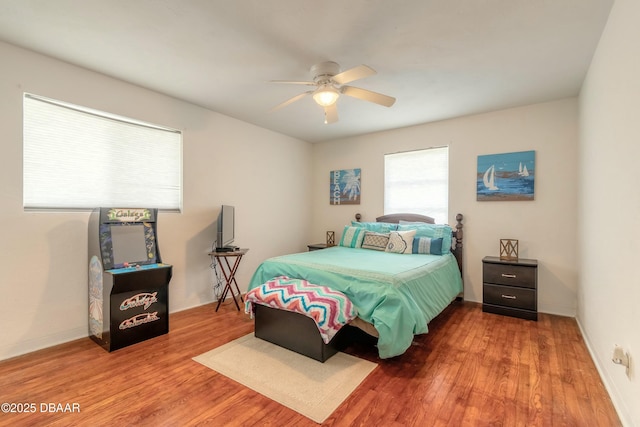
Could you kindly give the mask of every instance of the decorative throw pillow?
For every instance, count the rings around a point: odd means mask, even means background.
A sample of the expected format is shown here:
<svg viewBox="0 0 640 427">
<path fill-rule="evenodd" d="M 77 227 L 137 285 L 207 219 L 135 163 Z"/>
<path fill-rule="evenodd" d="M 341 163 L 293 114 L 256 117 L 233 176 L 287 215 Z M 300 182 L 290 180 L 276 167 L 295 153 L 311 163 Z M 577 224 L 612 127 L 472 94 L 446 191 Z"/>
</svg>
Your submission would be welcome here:
<svg viewBox="0 0 640 427">
<path fill-rule="evenodd" d="M 393 231 L 389 233 L 389 240 L 387 245 L 385 249 L 386 252 L 406 254 L 412 254 L 413 243 L 414 237 L 416 233 L 416 230 L 411 230 L 409 231 Z"/>
<path fill-rule="evenodd" d="M 366 230 L 362 228 L 355 227 L 345 226 L 339 245 L 352 248 L 357 248 L 361 247 L 362 243 Z"/>
<path fill-rule="evenodd" d="M 449 225 L 439 224 L 429 224 L 425 223 L 419 224 L 415 223 L 409 224 L 404 224 L 400 223 L 398 227 L 398 231 L 417 230 L 415 237 L 427 237 L 432 239 L 437 238 L 443 238 L 442 251 L 443 254 L 450 252 L 452 244 L 452 229 Z"/>
<path fill-rule="evenodd" d="M 369 249 L 381 251 L 384 251 L 386 247 L 389 240 L 389 233 L 381 233 L 369 231 L 366 231 L 364 237 L 361 248 L 365 249 Z"/>
<path fill-rule="evenodd" d="M 423 254 L 442 255 L 442 249 L 443 239 L 441 238 L 415 237 L 413 242 L 413 246 L 412 253 L 417 254 Z"/>
</svg>

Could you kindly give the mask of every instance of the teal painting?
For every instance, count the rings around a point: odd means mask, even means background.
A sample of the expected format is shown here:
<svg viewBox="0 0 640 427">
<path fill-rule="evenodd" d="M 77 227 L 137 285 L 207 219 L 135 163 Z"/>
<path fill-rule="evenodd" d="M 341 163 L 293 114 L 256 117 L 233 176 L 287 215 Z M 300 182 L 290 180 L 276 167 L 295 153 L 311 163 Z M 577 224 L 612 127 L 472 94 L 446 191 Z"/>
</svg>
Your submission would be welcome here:
<svg viewBox="0 0 640 427">
<path fill-rule="evenodd" d="M 536 169 L 535 164 L 535 151 L 518 152 L 478 156 L 477 167 L 477 201 L 521 201 L 534 200 L 535 180 Z"/>
<path fill-rule="evenodd" d="M 330 205 L 360 204 L 361 188 L 361 169 L 349 169 L 330 171 Z"/>
</svg>

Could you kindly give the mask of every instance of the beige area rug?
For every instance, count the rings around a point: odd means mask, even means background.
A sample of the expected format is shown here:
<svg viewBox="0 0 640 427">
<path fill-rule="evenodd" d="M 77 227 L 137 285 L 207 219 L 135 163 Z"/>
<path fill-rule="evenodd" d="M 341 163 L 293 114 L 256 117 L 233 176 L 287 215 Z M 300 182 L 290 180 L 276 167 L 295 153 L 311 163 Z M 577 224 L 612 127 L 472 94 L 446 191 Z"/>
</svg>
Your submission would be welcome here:
<svg viewBox="0 0 640 427">
<path fill-rule="evenodd" d="M 194 358 L 194 360 L 319 423 L 327 419 L 331 414 L 375 368 L 378 364 L 339 352 L 323 363 L 254 337 L 252 333 Z"/>
</svg>

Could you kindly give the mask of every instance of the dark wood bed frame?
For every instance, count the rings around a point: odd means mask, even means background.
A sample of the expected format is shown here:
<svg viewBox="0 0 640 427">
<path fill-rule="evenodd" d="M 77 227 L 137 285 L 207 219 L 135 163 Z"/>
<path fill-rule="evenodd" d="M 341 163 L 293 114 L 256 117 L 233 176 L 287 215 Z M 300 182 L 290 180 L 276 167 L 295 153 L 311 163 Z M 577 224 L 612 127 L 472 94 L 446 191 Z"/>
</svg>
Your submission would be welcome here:
<svg viewBox="0 0 640 427">
<path fill-rule="evenodd" d="M 376 338 L 369 335 L 356 327 L 348 325 L 344 326 L 329 343 L 325 344 L 320 335 L 314 320 L 303 314 L 280 310 L 262 305 L 255 304 L 255 336 L 322 362 L 326 360 L 352 342 L 365 340 L 376 342 Z M 457 224 L 452 232 L 453 244 L 452 252 L 456 258 L 462 275 L 462 255 L 463 241 L 462 224 L 463 214 L 457 214 L 456 218 Z M 377 222 L 399 223 L 399 221 L 424 222 L 434 224 L 434 219 L 430 217 L 416 214 L 390 214 L 376 218 Z M 359 220 L 361 215 L 357 214 L 355 219 Z M 457 299 L 463 298 L 460 295 Z"/>
</svg>

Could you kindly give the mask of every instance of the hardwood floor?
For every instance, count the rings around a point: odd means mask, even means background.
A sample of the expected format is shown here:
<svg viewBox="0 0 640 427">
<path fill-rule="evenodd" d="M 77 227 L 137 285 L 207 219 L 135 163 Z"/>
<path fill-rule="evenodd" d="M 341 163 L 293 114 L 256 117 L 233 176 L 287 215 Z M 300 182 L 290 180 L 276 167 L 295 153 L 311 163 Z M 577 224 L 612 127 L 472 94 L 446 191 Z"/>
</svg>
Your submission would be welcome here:
<svg viewBox="0 0 640 427">
<path fill-rule="evenodd" d="M 332 415 L 323 426 L 619 426 L 620 422 L 582 339 L 574 319 L 544 314 L 535 322 L 481 312 L 480 304 L 456 302 L 430 324 L 430 333 L 416 338 L 412 347 L 402 356 L 380 361 L 374 348 L 364 343 L 353 344 L 345 352 L 376 362 L 380 365 Z M 109 353 L 87 338 L 0 362 L 0 402 L 13 402 L 16 410 L 20 404 L 35 404 L 35 413 L 0 413 L 0 425 L 107 426 L 141 425 L 156 426 L 177 426 L 204 425 L 315 426 L 314 422 L 195 362 L 191 358 L 253 331 L 253 322 L 230 303 L 225 303 L 216 314 L 212 304 L 170 315 L 169 334 Z M 79 410 L 65 413 L 55 409 Z"/>
</svg>

